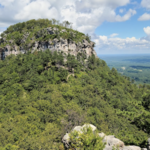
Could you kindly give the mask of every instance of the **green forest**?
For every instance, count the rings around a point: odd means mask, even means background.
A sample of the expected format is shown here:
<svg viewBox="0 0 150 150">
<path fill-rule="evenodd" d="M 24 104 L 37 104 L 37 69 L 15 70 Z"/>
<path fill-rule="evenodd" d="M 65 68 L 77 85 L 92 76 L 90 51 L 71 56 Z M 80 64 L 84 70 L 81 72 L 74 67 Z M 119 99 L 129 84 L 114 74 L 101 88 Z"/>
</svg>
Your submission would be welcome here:
<svg viewBox="0 0 150 150">
<path fill-rule="evenodd" d="M 104 61 L 93 56 L 88 58 L 88 62 L 84 67 L 74 56 L 67 56 L 67 62 L 63 63 L 63 55 L 57 52 L 52 54 L 49 50 L 42 52 L 29 53 L 25 55 L 9 56 L 3 61 L 0 61 L 0 134 L 0 145 L 1 149 L 20 149 L 33 150 L 42 148 L 47 149 L 60 146 L 62 137 L 65 133 L 70 131 L 75 125 L 81 125 L 85 123 L 90 123 L 96 125 L 99 131 L 109 134 L 113 134 L 127 144 L 133 144 L 143 146 L 145 146 L 150 130 L 149 126 L 150 122 L 150 93 L 149 95 L 150 87 L 148 86 L 144 86 L 138 87 L 127 78 L 120 75 L 114 68 L 110 70 Z M 63 65 L 70 70 L 57 67 L 56 63 Z M 67 75 L 73 73 L 74 73 L 74 77 L 70 76 L 67 81 Z"/>
<path fill-rule="evenodd" d="M 48 49 L 45 51 L 36 51 L 32 54 L 29 50 L 26 54 L 13 55 L 7 56 L 5 60 L 0 60 L 0 141 L 0 150 L 63 150 L 65 149 L 62 143 L 62 138 L 66 132 L 70 132 L 74 126 L 90 123 L 96 126 L 99 132 L 103 132 L 107 134 L 113 134 L 127 145 L 137 145 L 142 147 L 146 147 L 146 143 L 150 133 L 150 85 L 140 85 L 138 86 L 127 77 L 123 76 L 117 72 L 115 68 L 110 69 L 107 65 L 106 62 L 92 55 L 87 59 L 80 54 L 76 57 L 68 54 L 66 57 L 62 52 L 52 52 Z"/>
</svg>

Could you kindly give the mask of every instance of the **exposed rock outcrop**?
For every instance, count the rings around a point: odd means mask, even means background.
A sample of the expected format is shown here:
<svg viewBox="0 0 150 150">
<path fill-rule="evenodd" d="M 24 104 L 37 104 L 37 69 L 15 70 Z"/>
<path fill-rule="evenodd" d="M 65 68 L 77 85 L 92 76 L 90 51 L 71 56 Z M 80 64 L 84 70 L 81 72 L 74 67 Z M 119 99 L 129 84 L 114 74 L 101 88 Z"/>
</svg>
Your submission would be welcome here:
<svg viewBox="0 0 150 150">
<path fill-rule="evenodd" d="M 103 138 L 103 142 L 107 144 L 106 145 L 105 150 L 110 149 L 113 147 L 113 146 L 118 148 L 121 149 L 124 147 L 124 142 L 123 142 L 120 140 L 114 137 L 116 136 L 112 135 L 108 135 L 107 137 L 104 133 L 99 133 L 99 136 Z"/>
<path fill-rule="evenodd" d="M 35 50 L 40 51 L 44 51 L 47 49 L 48 49 L 53 52 L 55 51 L 59 52 L 61 51 L 65 54 L 70 54 L 76 56 L 77 56 L 78 53 L 80 53 L 84 54 L 87 58 L 93 54 L 96 56 L 96 53 L 94 49 L 94 44 L 93 42 L 89 42 L 85 39 L 81 40 L 83 41 L 81 42 L 76 43 L 76 42 L 70 39 L 65 39 L 61 38 L 61 37 L 61 33 L 68 32 L 64 29 L 63 28 L 60 32 L 57 28 L 53 28 L 49 27 L 50 28 L 45 28 L 37 32 L 34 36 L 30 38 L 31 42 L 27 44 L 25 43 L 29 36 L 29 33 L 24 33 L 24 34 L 20 40 L 19 42 L 22 44 L 18 45 L 11 40 L 6 40 L 6 38 L 2 38 L 0 42 L 1 42 L 0 44 L 7 43 L 7 45 L 0 48 L 0 58 L 3 59 L 7 56 L 11 54 L 17 55 L 18 54 L 24 54 L 29 50 L 31 50 L 31 52 L 34 52 Z M 60 38 L 50 38 L 45 40 L 44 38 L 47 36 L 51 36 L 52 35 L 59 35 L 60 37 Z M 76 36 L 76 35 L 72 33 L 72 37 Z M 39 40 L 39 38 L 41 38 L 44 40 Z"/>
<path fill-rule="evenodd" d="M 122 150 L 141 150 L 141 148 L 137 146 L 126 146 L 122 148 L 124 149 Z"/>
<path fill-rule="evenodd" d="M 99 133 L 98 135 L 103 138 L 103 143 L 105 143 L 106 144 L 104 150 L 114 150 L 112 149 L 121 150 L 141 150 L 142 149 L 141 148 L 138 146 L 131 145 L 129 146 L 125 146 L 124 142 L 118 139 L 113 135 L 106 135 L 102 132 L 103 133 Z M 67 149 L 69 149 L 70 140 L 69 133 L 66 133 L 62 140 L 62 141 Z M 76 131 L 82 134 L 82 132 L 83 128 L 87 126 L 87 124 L 86 124 L 82 126 L 77 126 L 71 131 Z M 91 127 L 93 132 L 93 134 L 96 129 L 96 127 L 94 125 L 90 124 L 88 124 L 88 127 Z M 142 148 L 143 149 L 142 150 L 146 150 L 150 150 L 149 147 L 150 149 L 150 137 L 148 140 L 148 148 Z"/>
<path fill-rule="evenodd" d="M 147 145 L 147 149 L 150 150 L 150 139 L 149 137 L 147 142 L 148 144 Z"/>
</svg>

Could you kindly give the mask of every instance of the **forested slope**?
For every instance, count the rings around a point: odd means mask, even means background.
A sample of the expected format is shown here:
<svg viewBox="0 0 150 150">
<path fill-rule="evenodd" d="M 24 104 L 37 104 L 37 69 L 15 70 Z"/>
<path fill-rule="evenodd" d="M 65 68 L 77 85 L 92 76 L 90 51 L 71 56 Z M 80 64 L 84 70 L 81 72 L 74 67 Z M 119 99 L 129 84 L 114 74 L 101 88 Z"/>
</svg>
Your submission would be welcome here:
<svg viewBox="0 0 150 150">
<path fill-rule="evenodd" d="M 113 134 L 122 140 L 127 144 L 144 145 L 147 139 L 149 132 L 149 114 L 150 116 L 149 109 L 149 89 L 146 87 L 138 87 L 130 82 L 129 80 L 117 73 L 115 69 L 110 70 L 104 61 L 96 58 L 93 56 L 88 59 L 87 65 L 84 66 L 73 56 L 68 55 L 67 62 L 64 63 L 62 54 L 56 52 L 52 54 L 49 50 L 42 52 L 29 53 L 25 55 L 9 56 L 3 61 L 0 61 L 0 134 L 0 147 L 5 149 L 9 147 L 12 149 L 14 148 L 30 150 L 43 148 L 48 149 L 51 147 L 59 147 L 61 144 L 61 137 L 76 125 L 81 125 L 85 123 L 91 123 L 98 127 L 98 130 L 109 134 Z M 69 73 L 74 73 L 75 77 L 71 76 L 66 80 Z M 57 64 L 64 66 L 59 68 Z"/>
<path fill-rule="evenodd" d="M 29 51 L 25 54 L 12 55 L 7 56 L 5 60 L 0 60 L 0 150 L 39 150 L 43 149 L 47 150 L 52 149 L 57 149 L 64 150 L 61 140 L 65 133 L 70 131 L 74 126 L 90 123 L 94 125 L 98 128 L 99 132 L 103 132 L 107 134 L 113 134 L 118 138 L 125 142 L 126 145 L 138 145 L 142 147 L 146 147 L 146 141 L 150 132 L 150 111 L 150 86 L 138 86 L 131 82 L 129 78 L 122 76 L 113 68 L 110 70 L 105 61 L 97 58 L 93 54 L 88 58 L 80 52 L 76 57 L 70 54 L 66 55 L 62 52 L 46 50 L 44 52 L 35 50 L 34 52 Z M 23 31 L 19 24 L 15 30 L 14 26 L 9 28 L 4 32 L 3 37 L 5 38 L 6 33 L 10 35 L 17 35 L 14 39 L 15 45 L 17 40 Z M 29 32 L 36 28 L 32 28 L 29 23 Z M 24 47 L 27 43 L 18 43 L 23 45 Z M 70 34 L 67 36 L 62 37 L 68 39 Z M 86 40 L 91 40 L 86 36 L 85 36 Z M 76 32 L 78 37 L 80 33 Z M 79 38 L 75 37 L 76 41 Z M 3 41 L 3 44 L 8 44 Z M 36 27 L 39 29 L 40 26 Z"/>
</svg>

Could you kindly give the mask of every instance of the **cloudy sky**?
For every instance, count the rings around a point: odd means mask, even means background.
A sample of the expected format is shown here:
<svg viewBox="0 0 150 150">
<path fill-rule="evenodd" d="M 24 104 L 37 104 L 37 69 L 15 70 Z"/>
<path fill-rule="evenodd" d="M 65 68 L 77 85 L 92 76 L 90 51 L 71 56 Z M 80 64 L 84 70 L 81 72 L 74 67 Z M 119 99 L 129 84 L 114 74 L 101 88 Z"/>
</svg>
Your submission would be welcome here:
<svg viewBox="0 0 150 150">
<path fill-rule="evenodd" d="M 2 32 L 10 25 L 20 22 L 26 21 L 32 19 L 46 18 L 50 19 L 54 18 L 61 21 L 67 20 L 73 23 L 73 28 L 85 33 L 91 35 L 93 41 L 97 43 L 95 48 L 98 54 L 129 54 L 150 53 L 150 0 L 0 0 L 0 32 Z"/>
</svg>

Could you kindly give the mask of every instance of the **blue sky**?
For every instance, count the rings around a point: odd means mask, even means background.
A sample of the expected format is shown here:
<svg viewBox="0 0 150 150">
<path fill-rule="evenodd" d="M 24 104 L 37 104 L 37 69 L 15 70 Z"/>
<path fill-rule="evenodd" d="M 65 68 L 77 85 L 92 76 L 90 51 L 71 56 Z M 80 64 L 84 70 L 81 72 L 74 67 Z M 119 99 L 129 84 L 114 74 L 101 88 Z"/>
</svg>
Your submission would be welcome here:
<svg viewBox="0 0 150 150">
<path fill-rule="evenodd" d="M 123 38 L 135 36 L 136 38 L 140 38 L 147 35 L 146 34 L 143 30 L 140 30 L 144 27 L 150 26 L 150 20 L 144 21 L 138 21 L 138 18 L 144 14 L 146 12 L 150 13 L 150 11 L 147 9 L 141 6 L 141 0 L 137 0 L 136 3 L 133 1 L 135 3 L 131 4 L 129 4 L 125 6 L 121 7 L 119 7 L 115 10 L 117 14 L 121 14 L 123 16 L 126 12 L 128 10 L 131 8 L 135 9 L 137 13 L 128 20 L 123 22 L 112 22 L 104 21 L 100 26 L 96 28 L 95 33 L 98 35 L 106 35 L 108 36 L 112 34 L 113 33 L 118 33 L 120 38 Z M 119 12 L 120 9 L 123 9 L 124 12 L 122 13 Z M 132 1 L 130 2 L 132 3 Z M 149 2 L 150 4 L 150 1 Z"/>
<path fill-rule="evenodd" d="M 92 40 L 96 43 L 95 49 L 98 55 L 105 54 L 133 54 L 150 53 L 150 0 L 4 0 L 0 0 L 0 33 L 2 32 L 9 26 L 16 23 L 26 21 L 32 19 L 46 18 L 50 19 L 54 18 L 61 21 L 67 20 L 73 23 L 73 28 L 85 33 L 91 35 Z"/>
</svg>

